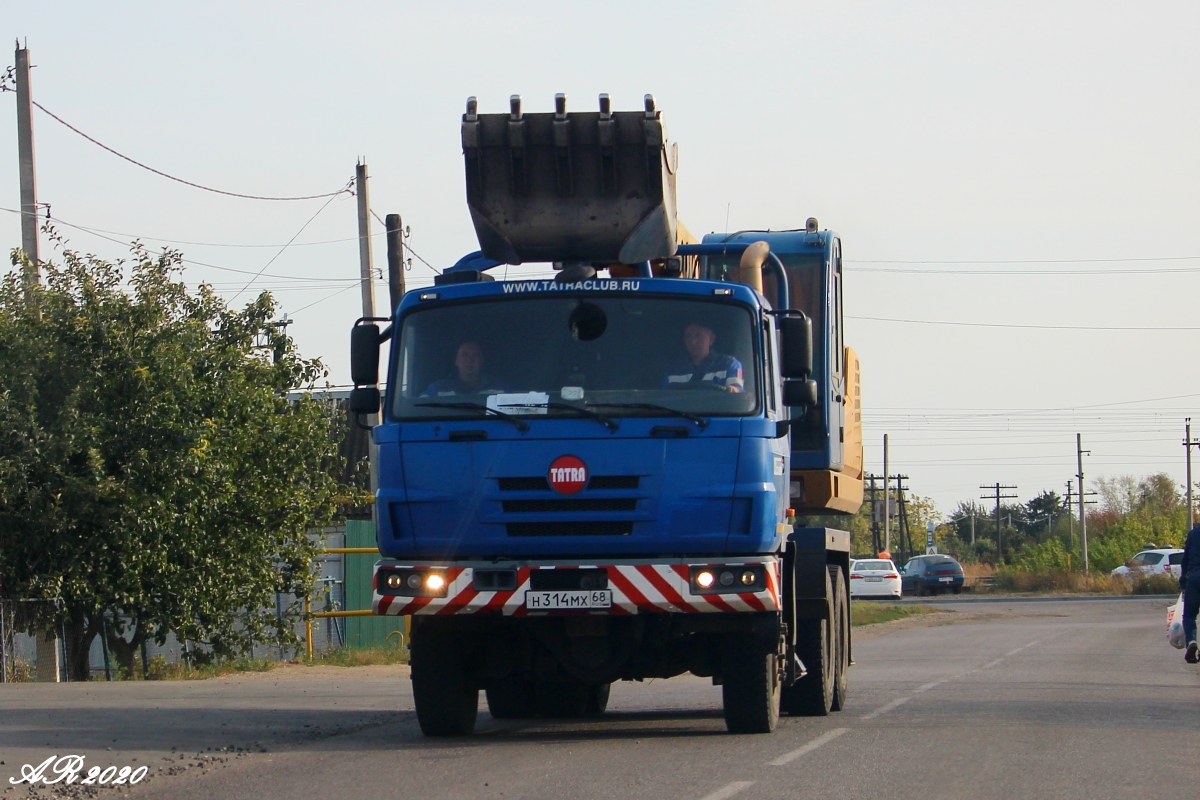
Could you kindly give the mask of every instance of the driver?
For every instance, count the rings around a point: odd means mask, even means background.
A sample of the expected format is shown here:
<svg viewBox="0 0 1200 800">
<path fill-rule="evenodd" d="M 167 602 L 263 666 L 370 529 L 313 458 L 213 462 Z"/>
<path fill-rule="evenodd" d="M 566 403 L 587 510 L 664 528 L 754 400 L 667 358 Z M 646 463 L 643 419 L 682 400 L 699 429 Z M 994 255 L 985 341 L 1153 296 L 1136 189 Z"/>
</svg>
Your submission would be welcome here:
<svg viewBox="0 0 1200 800">
<path fill-rule="evenodd" d="M 736 393 L 744 392 L 743 369 L 738 359 L 711 349 L 717 337 L 712 329 L 699 323 L 691 323 L 684 328 L 683 341 L 688 357 L 671 363 L 664 377 L 664 388 L 688 388 L 702 385 Z"/>
<path fill-rule="evenodd" d="M 486 375 L 483 371 L 484 357 L 482 348 L 477 341 L 464 341 L 457 349 L 454 363 L 456 375 L 436 381 L 428 386 L 420 396 L 424 397 L 435 396 L 440 397 L 479 394 L 494 394 L 506 392 L 508 388 L 503 382 Z"/>
</svg>

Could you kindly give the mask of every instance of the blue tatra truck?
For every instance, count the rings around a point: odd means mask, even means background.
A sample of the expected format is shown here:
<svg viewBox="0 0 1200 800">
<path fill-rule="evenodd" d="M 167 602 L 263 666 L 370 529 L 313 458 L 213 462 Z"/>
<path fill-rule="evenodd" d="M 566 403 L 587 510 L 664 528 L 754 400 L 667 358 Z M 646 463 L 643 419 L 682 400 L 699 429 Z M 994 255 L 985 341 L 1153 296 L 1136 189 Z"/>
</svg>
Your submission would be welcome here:
<svg viewBox="0 0 1200 800">
<path fill-rule="evenodd" d="M 690 236 L 675 216 L 676 153 L 650 95 L 640 111 L 614 112 L 604 94 L 597 112 L 567 112 L 563 94 L 552 113 L 524 113 L 515 95 L 508 113 L 480 114 L 472 97 L 461 122 L 468 203 L 481 247 L 439 275 L 433 287 L 407 291 L 390 321 L 360 319 L 352 332 L 353 412 L 381 415 L 372 435 L 378 448 L 376 615 L 411 615 L 411 668 L 417 719 L 426 736 L 467 735 L 474 729 L 481 689 L 493 718 L 571 717 L 604 713 L 612 682 L 693 674 L 722 687 L 726 727 L 733 733 L 770 733 L 781 714 L 824 715 L 845 705 L 852 643 L 848 597 L 849 533 L 831 528 L 794 526 L 797 517 L 855 513 L 863 499 L 858 359 L 843 343 L 840 239 L 810 218 L 803 229 Z M 502 280 L 504 265 L 544 263 L 542 279 Z M 380 344 L 391 340 L 384 393 L 378 387 Z"/>
</svg>

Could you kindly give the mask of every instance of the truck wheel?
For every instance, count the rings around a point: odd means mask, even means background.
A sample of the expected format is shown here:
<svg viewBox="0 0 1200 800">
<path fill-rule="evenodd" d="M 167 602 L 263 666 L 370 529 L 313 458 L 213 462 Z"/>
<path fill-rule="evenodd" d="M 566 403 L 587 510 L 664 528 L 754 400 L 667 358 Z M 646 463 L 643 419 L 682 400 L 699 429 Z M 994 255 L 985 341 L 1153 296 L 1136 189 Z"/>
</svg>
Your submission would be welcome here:
<svg viewBox="0 0 1200 800">
<path fill-rule="evenodd" d="M 771 733 L 778 722 L 780 704 L 780 684 L 778 678 L 777 655 L 758 646 L 752 636 L 736 636 L 730 638 L 724 660 L 723 701 L 725 720 L 729 733 Z"/>
<path fill-rule="evenodd" d="M 536 714 L 532 682 L 517 678 L 510 678 L 488 687 L 485 692 L 488 708 L 492 717 L 496 719 L 512 719 L 533 718 Z"/>
<path fill-rule="evenodd" d="M 462 652 L 455 639 L 443 632 L 422 631 L 412 639 L 411 666 L 414 700 L 418 721 L 423 734 L 433 737 L 470 735 L 474 729 L 478 708 L 478 689 L 469 685 Z"/>
<path fill-rule="evenodd" d="M 839 711 L 844 708 L 848 691 L 848 676 L 850 648 L 850 616 L 845 577 L 840 567 L 834 566 L 829 568 L 833 581 L 835 613 L 834 636 L 835 646 L 833 656 L 835 670 L 833 696 L 831 707 L 831 711 Z"/>
<path fill-rule="evenodd" d="M 589 716 L 597 716 L 603 714 L 606 710 L 609 699 L 611 687 L 611 683 L 601 683 L 599 684 L 592 684 L 589 688 L 585 712 Z"/>
<path fill-rule="evenodd" d="M 589 699 L 589 685 L 581 682 L 558 682 L 540 681 L 535 684 L 535 704 L 538 716 L 550 718 L 576 718 L 584 715 Z"/>
<path fill-rule="evenodd" d="M 832 583 L 826 571 L 825 595 L 827 606 L 826 619 L 818 620 L 806 619 L 797 621 L 796 642 L 796 651 L 806 670 L 805 676 L 789 687 L 784 688 L 782 696 L 782 709 L 792 716 L 826 716 L 832 709 L 834 691 L 835 665 L 833 651 L 835 647 L 833 630 L 835 611 Z"/>
</svg>

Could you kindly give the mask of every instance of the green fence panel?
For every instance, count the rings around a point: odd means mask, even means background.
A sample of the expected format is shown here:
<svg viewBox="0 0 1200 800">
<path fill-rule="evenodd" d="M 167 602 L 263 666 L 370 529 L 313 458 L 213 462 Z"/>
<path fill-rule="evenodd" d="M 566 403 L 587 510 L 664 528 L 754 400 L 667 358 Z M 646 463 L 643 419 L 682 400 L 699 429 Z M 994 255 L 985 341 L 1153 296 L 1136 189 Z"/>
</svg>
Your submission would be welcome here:
<svg viewBox="0 0 1200 800">
<path fill-rule="evenodd" d="M 407 617 L 386 616 L 378 617 L 345 617 L 346 646 L 350 648 L 397 645 L 400 638 L 393 634 L 398 631 L 403 635 L 403 643 L 408 644 Z M 374 564 L 379 558 L 379 554 L 345 554 L 345 583 L 346 610 L 370 609 L 372 605 L 372 581 Z M 347 520 L 346 525 L 346 548 L 377 547 L 375 528 L 373 521 L 357 520 Z"/>
</svg>

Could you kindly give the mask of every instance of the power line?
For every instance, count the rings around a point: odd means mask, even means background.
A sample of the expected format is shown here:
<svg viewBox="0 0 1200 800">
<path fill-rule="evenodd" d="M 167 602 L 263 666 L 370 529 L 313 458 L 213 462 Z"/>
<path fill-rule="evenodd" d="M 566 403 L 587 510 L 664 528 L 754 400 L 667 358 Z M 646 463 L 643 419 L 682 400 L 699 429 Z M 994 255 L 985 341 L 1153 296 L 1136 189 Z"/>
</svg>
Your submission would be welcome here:
<svg viewBox="0 0 1200 800">
<path fill-rule="evenodd" d="M 329 196 L 325 203 L 307 220 L 293 236 L 267 263 L 264 267 L 249 280 L 246 283 L 230 301 L 232 302 L 242 295 L 250 286 L 288 247 L 333 201 L 341 192 Z M 347 188 L 353 183 L 353 179 L 347 184 Z"/>
<path fill-rule="evenodd" d="M 258 273 L 248 270 L 237 269 L 181 257 L 181 263 L 204 267 L 237 274 L 258 275 L 284 280 L 305 281 L 320 281 L 334 283 L 340 283 L 348 279 L 336 278 L 302 277 L 275 274 L 262 272 Z M 98 233 L 93 229 L 78 225 L 61 218 L 51 218 L 47 216 L 37 215 L 39 220 L 57 225 L 63 225 L 119 245 L 128 246 L 131 242 L 120 240 Z M 19 214 L 23 212 L 1 207 L 0 211 L 6 211 Z M 358 284 L 358 279 L 353 280 Z"/>
<path fill-rule="evenodd" d="M 922 320 L 846 315 L 847 319 L 896 323 L 969 327 L 1017 329 L 1052 330 L 1107 331 L 1195 331 L 1200 330 L 1200 326 L 1074 326 L 997 323 L 966 322 L 937 320 Z"/>
<path fill-rule="evenodd" d="M 353 284 L 330 294 L 301 308 L 291 312 L 291 314 L 297 314 L 305 310 L 354 288 L 356 288 L 360 285 L 361 281 L 356 280 Z"/>
<path fill-rule="evenodd" d="M 951 260 L 935 259 L 913 260 L 885 259 L 848 259 L 846 263 L 891 264 L 1049 264 L 1072 263 L 1116 263 L 1200 260 L 1200 256 L 1158 256 L 1152 257 L 1077 258 L 1053 259 L 971 259 Z"/>
<path fill-rule="evenodd" d="M 168 179 L 191 187 L 222 195 L 245 199 L 271 201 L 297 201 L 326 198 L 346 193 L 348 189 L 344 188 L 336 192 L 303 196 L 282 197 L 268 196 L 260 196 L 238 193 L 212 188 L 176 177 L 149 166 L 119 152 L 95 139 L 67 122 L 35 101 L 31 103 L 52 118 L 75 133 L 112 154 L 141 168 Z"/>
<path fill-rule="evenodd" d="M 1195 273 L 1200 272 L 1200 267 L 1172 268 L 1103 269 L 1045 270 L 984 270 L 962 269 L 922 269 L 854 267 L 852 263 L 848 262 L 852 272 L 859 273 L 922 274 L 942 275 L 946 274 L 980 276 L 1054 275 L 1077 275 L 1084 276 L 1137 274 L 1135 275 L 1158 274 Z M 1034 261 L 1029 263 L 1040 263 Z"/>
</svg>

